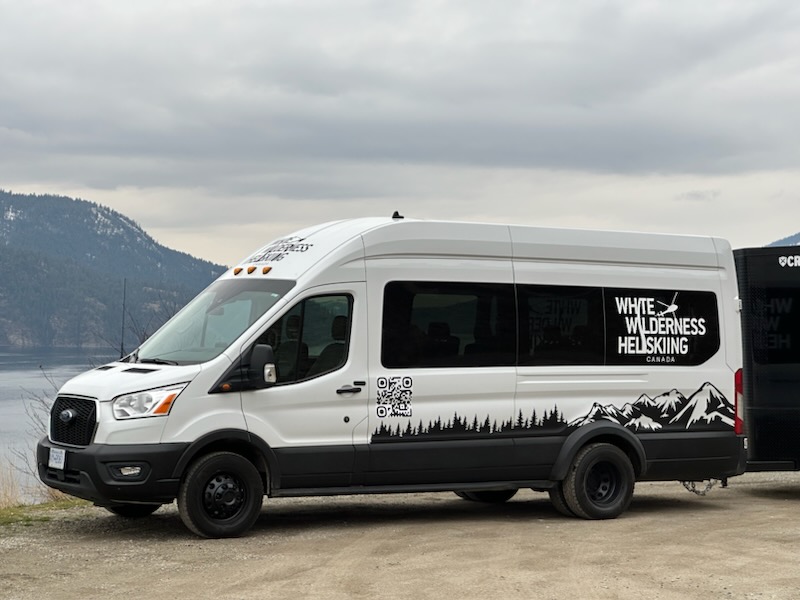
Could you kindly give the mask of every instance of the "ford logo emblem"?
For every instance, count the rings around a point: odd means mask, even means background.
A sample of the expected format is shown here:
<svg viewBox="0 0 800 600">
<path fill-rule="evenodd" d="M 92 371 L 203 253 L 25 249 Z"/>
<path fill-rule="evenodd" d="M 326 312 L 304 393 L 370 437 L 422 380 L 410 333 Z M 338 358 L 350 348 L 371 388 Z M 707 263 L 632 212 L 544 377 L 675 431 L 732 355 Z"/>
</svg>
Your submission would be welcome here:
<svg viewBox="0 0 800 600">
<path fill-rule="evenodd" d="M 75 420 L 76 416 L 77 416 L 75 412 L 71 409 L 66 409 L 60 412 L 59 417 L 60 421 L 64 423 L 64 424 L 68 424 Z"/>
</svg>

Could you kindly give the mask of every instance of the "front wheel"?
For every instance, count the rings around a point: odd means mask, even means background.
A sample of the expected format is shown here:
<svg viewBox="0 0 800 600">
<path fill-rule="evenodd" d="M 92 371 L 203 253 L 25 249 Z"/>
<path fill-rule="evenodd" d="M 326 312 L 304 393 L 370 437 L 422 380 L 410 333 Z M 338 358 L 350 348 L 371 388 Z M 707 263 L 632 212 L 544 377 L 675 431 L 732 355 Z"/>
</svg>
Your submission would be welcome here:
<svg viewBox="0 0 800 600">
<path fill-rule="evenodd" d="M 607 519 L 616 518 L 627 509 L 632 498 L 635 480 L 635 474 L 629 457 L 616 446 L 606 443 L 595 443 L 582 448 L 577 454 L 563 483 L 564 498 L 569 509 L 577 516 L 587 519 Z"/>
<path fill-rule="evenodd" d="M 229 452 L 217 452 L 203 456 L 193 463 L 181 484 L 178 497 L 178 508 L 181 519 L 190 530 L 199 536 L 211 538 L 237 537 L 249 530 L 260 514 L 264 492 L 263 482 L 258 471 L 252 463 L 240 455 Z"/>
</svg>

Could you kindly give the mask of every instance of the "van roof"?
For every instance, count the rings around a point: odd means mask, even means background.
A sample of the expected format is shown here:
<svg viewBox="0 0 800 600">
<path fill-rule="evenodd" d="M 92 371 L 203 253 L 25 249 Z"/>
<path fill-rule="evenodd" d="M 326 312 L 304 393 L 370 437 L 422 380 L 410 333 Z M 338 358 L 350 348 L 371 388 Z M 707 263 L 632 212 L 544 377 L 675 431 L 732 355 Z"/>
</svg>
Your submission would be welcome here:
<svg viewBox="0 0 800 600">
<path fill-rule="evenodd" d="M 358 218 L 324 223 L 303 229 L 269 243 L 231 269 L 223 277 L 269 274 L 271 278 L 296 279 L 309 269 L 341 252 L 350 258 L 413 257 L 428 257 L 501 258 L 519 260 L 554 260 L 582 262 L 653 265 L 684 267 L 719 268 L 718 253 L 731 250 L 728 242 L 717 237 L 597 230 L 568 229 L 517 225 L 394 218 Z"/>
</svg>

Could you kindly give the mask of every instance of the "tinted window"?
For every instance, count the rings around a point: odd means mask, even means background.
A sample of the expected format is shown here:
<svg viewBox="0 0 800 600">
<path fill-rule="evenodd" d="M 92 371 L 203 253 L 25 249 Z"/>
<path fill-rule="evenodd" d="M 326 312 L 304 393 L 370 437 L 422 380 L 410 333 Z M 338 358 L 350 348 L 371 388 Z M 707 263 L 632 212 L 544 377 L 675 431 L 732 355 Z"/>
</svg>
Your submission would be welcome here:
<svg viewBox="0 0 800 600">
<path fill-rule="evenodd" d="M 512 285 L 418 282 L 391 282 L 385 288 L 383 321 L 382 364 L 386 367 L 493 366 L 515 364 L 517 338 L 519 342 L 519 364 L 536 366 L 585 365 L 699 365 L 711 358 L 720 347 L 717 301 L 713 292 L 667 290 L 615 289 L 575 286 L 517 285 L 518 302 L 513 302 Z"/>
<path fill-rule="evenodd" d="M 348 353 L 352 307 L 352 298 L 347 295 L 331 295 L 309 298 L 295 305 L 268 329 L 258 343 L 269 343 L 274 349 L 277 372 L 278 383 L 288 383 L 310 378 L 336 370 L 344 365 Z"/>
<path fill-rule="evenodd" d="M 720 346 L 717 303 L 715 294 L 711 292 L 663 290 L 623 289 L 605 289 L 607 329 L 607 364 L 614 365 L 637 364 L 657 364 L 698 365 L 712 357 Z"/>
<path fill-rule="evenodd" d="M 516 323 L 513 289 L 512 285 L 468 283 L 411 282 L 391 282 L 385 286 L 384 298 L 382 349 L 381 354 L 383 366 L 392 368 L 413 367 L 467 366 L 488 366 L 513 365 L 515 361 Z"/>
<path fill-rule="evenodd" d="M 138 360 L 167 360 L 182 364 L 195 364 L 213 359 L 221 353 L 294 286 L 294 281 L 260 279 L 218 279 L 197 296 L 140 347 L 137 353 Z"/>
<path fill-rule="evenodd" d="M 751 342 L 753 359 L 759 364 L 775 364 L 800 363 L 800 289 L 785 287 L 754 287 L 749 288 L 748 303 L 745 307 L 752 337 Z"/>
<path fill-rule="evenodd" d="M 520 314 L 520 365 L 582 365 L 593 364 L 602 365 L 604 361 L 604 335 L 603 300 L 601 289 L 587 287 L 523 285 L 518 286 Z"/>
</svg>

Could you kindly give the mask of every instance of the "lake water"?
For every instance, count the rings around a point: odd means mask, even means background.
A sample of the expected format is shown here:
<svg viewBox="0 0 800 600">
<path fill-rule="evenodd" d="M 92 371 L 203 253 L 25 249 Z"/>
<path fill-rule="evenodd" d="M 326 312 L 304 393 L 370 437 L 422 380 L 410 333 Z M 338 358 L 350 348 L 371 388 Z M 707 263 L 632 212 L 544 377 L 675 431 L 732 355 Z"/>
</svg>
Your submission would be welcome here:
<svg viewBox="0 0 800 600">
<path fill-rule="evenodd" d="M 45 428 L 48 417 L 46 410 L 52 403 L 58 390 L 67 380 L 84 371 L 112 360 L 117 356 L 101 351 L 89 351 L 42 349 L 27 350 L 0 348 L 0 459 L 6 464 L 10 462 L 18 468 L 22 459 L 27 457 L 32 470 L 36 441 L 46 433 Z M 31 487 L 31 481 L 19 472 L 21 486 L 25 489 Z"/>
</svg>

